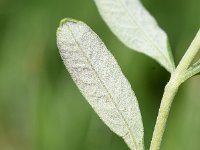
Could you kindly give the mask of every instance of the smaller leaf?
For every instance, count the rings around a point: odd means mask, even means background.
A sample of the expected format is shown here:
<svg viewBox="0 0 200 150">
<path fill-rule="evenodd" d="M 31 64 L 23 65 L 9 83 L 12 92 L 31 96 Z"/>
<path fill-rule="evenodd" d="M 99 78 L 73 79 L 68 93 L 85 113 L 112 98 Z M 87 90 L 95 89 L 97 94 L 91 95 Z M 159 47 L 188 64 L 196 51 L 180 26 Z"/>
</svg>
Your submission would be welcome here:
<svg viewBox="0 0 200 150">
<path fill-rule="evenodd" d="M 188 68 L 186 73 L 185 76 L 184 81 L 195 75 L 199 74 L 200 72 L 200 60 L 197 61 L 197 62 L 192 65 L 190 65 L 192 66 Z"/>
<path fill-rule="evenodd" d="M 168 39 L 166 34 L 158 25 L 156 21 L 150 14 L 143 6 L 140 0 L 94 0 L 101 15 L 111 30 L 125 45 L 134 50 L 145 54 L 151 57 L 161 64 L 164 68 L 170 72 L 173 72 L 175 68 L 174 61 L 171 52 L 171 50 L 168 44 Z"/>
<path fill-rule="evenodd" d="M 71 75 L 74 81 L 86 99 L 92 107 L 109 128 L 118 135 L 122 137 L 130 148 L 132 150 L 143 150 L 143 128 L 142 121 L 138 104 L 137 100 L 133 92 L 129 83 L 121 71 L 121 70 L 116 61 L 112 55 L 107 49 L 104 44 L 101 40 L 87 25 L 82 22 L 70 19 L 66 19 L 62 21 L 58 29 L 57 34 L 57 43 L 60 53 L 60 54 L 67 69 Z"/>
</svg>

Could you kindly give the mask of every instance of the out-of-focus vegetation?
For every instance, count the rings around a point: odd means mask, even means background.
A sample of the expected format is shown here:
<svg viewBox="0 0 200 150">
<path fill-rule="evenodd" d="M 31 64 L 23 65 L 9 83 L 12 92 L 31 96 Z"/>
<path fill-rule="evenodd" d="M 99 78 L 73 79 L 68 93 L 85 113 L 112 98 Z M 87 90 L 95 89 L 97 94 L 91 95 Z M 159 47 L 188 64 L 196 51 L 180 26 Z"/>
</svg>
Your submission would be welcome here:
<svg viewBox="0 0 200 150">
<path fill-rule="evenodd" d="M 87 103 L 74 84 L 61 61 L 56 44 L 56 32 L 59 22 L 62 18 L 69 17 L 84 21 L 100 36 L 116 58 L 126 76 L 132 85 L 139 101 L 144 123 L 145 133 L 145 144 L 148 149 L 159 105 L 162 95 L 164 86 L 169 78 L 169 73 L 162 68 L 153 60 L 141 54 L 132 51 L 125 47 L 109 30 L 100 17 L 92 0 L 0 0 L 0 149 L 3 150 L 109 150 L 128 150 L 122 139 L 117 136 L 108 129 L 102 122 Z M 182 85 L 175 99 L 170 116 L 162 147 L 163 150 L 199 150 L 200 128 L 200 76 L 196 76 Z M 155 17 L 158 21 L 160 25 L 168 34 L 176 61 L 177 63 L 189 45 L 200 25 L 200 0 L 143 0 L 144 5 Z"/>
</svg>

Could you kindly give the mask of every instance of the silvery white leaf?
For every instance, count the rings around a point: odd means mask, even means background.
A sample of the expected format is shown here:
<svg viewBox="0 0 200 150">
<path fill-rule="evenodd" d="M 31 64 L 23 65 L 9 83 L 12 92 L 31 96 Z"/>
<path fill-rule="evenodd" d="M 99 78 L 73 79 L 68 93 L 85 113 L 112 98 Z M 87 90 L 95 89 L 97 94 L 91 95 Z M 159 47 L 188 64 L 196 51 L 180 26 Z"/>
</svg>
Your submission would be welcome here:
<svg viewBox="0 0 200 150">
<path fill-rule="evenodd" d="M 200 75 L 200 60 L 198 60 L 198 61 L 190 66 L 187 70 L 185 75 L 184 80 L 185 81 L 191 77 L 195 75 Z"/>
<path fill-rule="evenodd" d="M 131 150 L 143 150 L 143 126 L 140 112 L 137 100 L 131 88 L 131 86 L 123 74 L 115 59 L 112 55 L 107 49 L 104 44 L 101 40 L 87 25 L 82 22 L 69 19 L 65 19 L 61 24 L 57 32 L 57 43 L 60 53 L 60 54 L 67 69 L 71 75 L 74 81 L 86 99 L 92 107 L 108 127 L 115 133 L 123 138 Z"/>
<path fill-rule="evenodd" d="M 102 17 L 105 21 L 114 34 L 128 47 L 137 51 L 145 54 L 153 58 L 157 61 L 170 72 L 174 71 L 175 65 L 171 53 L 171 51 L 168 45 L 168 41 L 166 33 L 158 26 L 156 21 L 143 6 L 139 0 L 94 0 L 100 13 Z"/>
</svg>

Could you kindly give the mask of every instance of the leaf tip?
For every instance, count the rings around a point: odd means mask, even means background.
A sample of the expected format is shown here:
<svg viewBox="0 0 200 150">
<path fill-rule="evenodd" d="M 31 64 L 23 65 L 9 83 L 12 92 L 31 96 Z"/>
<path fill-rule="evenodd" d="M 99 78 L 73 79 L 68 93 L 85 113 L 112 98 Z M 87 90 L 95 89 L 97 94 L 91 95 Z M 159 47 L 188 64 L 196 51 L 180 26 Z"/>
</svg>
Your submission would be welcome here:
<svg viewBox="0 0 200 150">
<path fill-rule="evenodd" d="M 76 20 L 71 18 L 65 18 L 61 20 L 59 24 L 59 27 L 57 28 L 57 32 L 59 32 L 61 27 L 65 24 L 68 23 L 75 23 L 80 22 Z"/>
<path fill-rule="evenodd" d="M 61 26 L 65 24 L 66 23 L 71 22 L 75 23 L 79 21 L 76 20 L 71 18 L 65 18 L 61 20 L 59 26 Z"/>
</svg>

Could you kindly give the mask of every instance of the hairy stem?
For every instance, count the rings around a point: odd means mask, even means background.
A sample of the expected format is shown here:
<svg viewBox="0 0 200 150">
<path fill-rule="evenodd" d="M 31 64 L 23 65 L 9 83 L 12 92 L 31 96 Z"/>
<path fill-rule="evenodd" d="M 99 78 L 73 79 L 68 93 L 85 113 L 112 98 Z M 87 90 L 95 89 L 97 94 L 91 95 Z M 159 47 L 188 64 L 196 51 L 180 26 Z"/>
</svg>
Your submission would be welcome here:
<svg viewBox="0 0 200 150">
<path fill-rule="evenodd" d="M 198 52 L 200 48 L 200 29 L 192 42 L 190 46 L 185 54 L 174 72 L 175 73 L 172 73 L 170 80 L 166 86 L 165 89 L 161 103 L 156 123 L 154 130 L 152 139 L 150 147 L 150 150 L 159 150 L 162 140 L 163 135 L 165 130 L 166 124 L 170 110 L 173 100 L 178 89 L 181 84 L 181 83 L 185 81 L 185 75 L 189 66 Z"/>
<path fill-rule="evenodd" d="M 176 71 L 179 72 L 185 72 L 188 68 L 192 62 L 198 52 L 199 52 L 200 48 L 200 29 L 199 29 L 194 39 L 189 47 L 187 51 L 184 55 L 179 64 L 177 67 Z"/>
<path fill-rule="evenodd" d="M 171 106 L 172 103 L 176 93 L 180 84 L 177 84 L 176 80 L 177 78 L 177 76 L 172 76 L 170 80 L 166 86 L 165 89 L 161 103 L 159 110 L 159 111 L 156 123 L 154 130 L 153 137 L 151 143 L 150 150 L 159 150 L 162 139 L 165 129 L 166 124 L 170 110 Z"/>
</svg>

